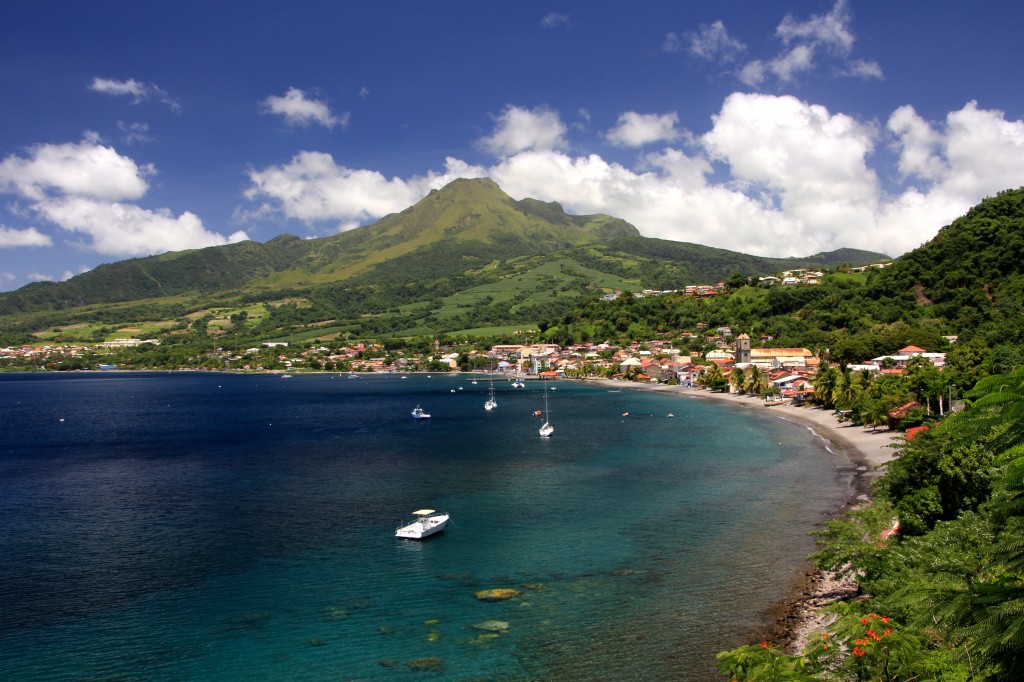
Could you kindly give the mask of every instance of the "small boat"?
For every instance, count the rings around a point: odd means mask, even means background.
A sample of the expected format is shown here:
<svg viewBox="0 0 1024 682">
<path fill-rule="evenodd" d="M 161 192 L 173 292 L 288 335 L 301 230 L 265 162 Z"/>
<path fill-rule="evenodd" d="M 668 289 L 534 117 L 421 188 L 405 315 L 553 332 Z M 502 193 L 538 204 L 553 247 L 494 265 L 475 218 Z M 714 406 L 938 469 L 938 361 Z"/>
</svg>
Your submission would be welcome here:
<svg viewBox="0 0 1024 682">
<path fill-rule="evenodd" d="M 281 377 L 282 379 L 292 378 L 292 375 L 288 374 L 282 374 Z"/>
<path fill-rule="evenodd" d="M 430 413 L 426 413 L 418 404 L 414 409 L 411 414 L 414 419 L 426 419 L 431 417 Z"/>
<path fill-rule="evenodd" d="M 542 438 L 548 438 L 552 435 L 554 428 L 550 423 L 547 396 L 547 381 L 545 378 L 544 383 L 544 409 L 545 423 L 539 428 L 539 433 Z"/>
<path fill-rule="evenodd" d="M 408 524 L 398 528 L 395 533 L 395 537 L 410 539 L 422 539 L 443 531 L 449 520 L 448 514 L 438 513 L 432 509 L 421 509 L 413 512 L 415 520 Z"/>
<path fill-rule="evenodd" d="M 667 414 L 668 419 L 669 418 L 674 418 L 674 414 L 670 412 L 670 413 Z"/>
<path fill-rule="evenodd" d="M 487 400 L 484 404 L 485 411 L 492 411 L 497 407 L 497 403 L 494 395 L 493 378 L 493 373 L 491 373 L 488 378 L 489 378 L 489 396 Z"/>
</svg>

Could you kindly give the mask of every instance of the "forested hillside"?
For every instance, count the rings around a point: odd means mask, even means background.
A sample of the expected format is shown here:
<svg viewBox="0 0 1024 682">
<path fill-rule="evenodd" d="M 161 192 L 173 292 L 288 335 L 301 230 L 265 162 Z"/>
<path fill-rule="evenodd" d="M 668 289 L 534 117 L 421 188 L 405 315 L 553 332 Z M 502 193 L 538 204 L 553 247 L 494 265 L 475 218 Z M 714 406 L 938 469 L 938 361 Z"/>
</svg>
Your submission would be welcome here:
<svg viewBox="0 0 1024 682">
<path fill-rule="evenodd" d="M 987 199 L 941 231 L 933 240 L 897 260 L 891 267 L 854 274 L 835 273 L 814 286 L 764 286 L 752 280 L 729 295 L 700 298 L 680 295 L 638 299 L 628 295 L 610 302 L 593 299 L 563 317 L 546 319 L 543 326 L 547 339 L 563 343 L 608 339 L 631 340 L 676 334 L 702 323 L 713 329 L 724 325 L 774 346 L 804 346 L 828 352 L 831 359 L 852 364 L 911 344 L 935 351 L 947 345 L 945 336 L 955 336 L 967 347 L 996 350 L 1007 357 L 1002 366 L 1012 366 L 1024 339 L 1024 189 L 1017 188 Z"/>
</svg>

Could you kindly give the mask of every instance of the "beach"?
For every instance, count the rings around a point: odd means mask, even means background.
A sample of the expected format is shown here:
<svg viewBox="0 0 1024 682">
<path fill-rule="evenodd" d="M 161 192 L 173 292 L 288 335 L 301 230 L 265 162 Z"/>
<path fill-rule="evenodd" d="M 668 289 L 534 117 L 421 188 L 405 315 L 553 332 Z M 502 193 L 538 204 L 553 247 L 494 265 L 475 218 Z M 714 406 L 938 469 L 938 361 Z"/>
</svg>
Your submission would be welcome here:
<svg viewBox="0 0 1024 682">
<path fill-rule="evenodd" d="M 836 511 L 837 516 L 846 509 L 867 500 L 872 483 L 882 475 L 878 468 L 895 457 L 896 449 L 892 446 L 902 440 L 902 434 L 885 429 L 873 429 L 838 421 L 833 411 L 820 408 L 782 403 L 767 407 L 764 400 L 756 396 L 713 392 L 705 389 L 602 379 L 588 381 L 614 389 L 623 388 L 654 391 L 687 399 L 711 400 L 742 409 L 768 410 L 773 416 L 803 425 L 823 441 L 826 447 L 849 460 L 854 469 L 851 496 L 847 507 Z M 794 655 L 803 650 L 809 636 L 824 629 L 830 620 L 822 611 L 823 607 L 840 600 L 851 598 L 859 592 L 853 580 L 839 580 L 834 576 L 806 566 L 795 575 L 796 585 L 793 596 L 777 604 L 770 615 L 771 622 L 764 631 L 764 639 Z"/>
</svg>

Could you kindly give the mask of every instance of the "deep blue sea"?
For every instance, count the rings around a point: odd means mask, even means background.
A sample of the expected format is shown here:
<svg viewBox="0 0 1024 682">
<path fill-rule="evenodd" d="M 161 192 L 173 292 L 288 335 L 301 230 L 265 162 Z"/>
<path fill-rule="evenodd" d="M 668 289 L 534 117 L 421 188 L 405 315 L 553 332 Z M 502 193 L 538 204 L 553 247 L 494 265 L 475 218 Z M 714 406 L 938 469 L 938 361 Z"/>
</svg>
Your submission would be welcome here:
<svg viewBox="0 0 1024 682">
<path fill-rule="evenodd" d="M 791 590 L 814 540 L 806 536 L 851 496 L 849 467 L 805 428 L 769 414 L 678 395 L 553 381 L 548 413 L 557 431 L 549 441 L 538 437 L 541 382 L 518 388 L 497 380 L 497 410 L 484 411 L 488 382 L 467 376 L 329 375 L 109 373 L 0 375 L 0 680 L 56 680 L 714 680 L 714 653 L 748 643 L 772 604 Z M 394 528 L 423 506 L 447 511 L 453 520 L 446 532 L 422 542 L 395 539 Z M 473 593 L 498 586 L 520 589 L 523 596 L 504 602 L 479 602 Z M 433 415 L 429 421 L 410 418 L 417 403 Z M 479 628 L 489 620 L 508 623 L 501 633 Z"/>
</svg>

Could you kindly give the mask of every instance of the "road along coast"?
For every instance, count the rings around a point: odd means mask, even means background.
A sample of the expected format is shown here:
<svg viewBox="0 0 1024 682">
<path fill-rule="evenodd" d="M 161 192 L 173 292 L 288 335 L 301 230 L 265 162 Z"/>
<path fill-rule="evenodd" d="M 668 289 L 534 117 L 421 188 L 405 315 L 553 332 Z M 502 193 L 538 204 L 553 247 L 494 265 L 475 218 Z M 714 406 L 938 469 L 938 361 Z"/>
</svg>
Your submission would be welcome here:
<svg viewBox="0 0 1024 682">
<path fill-rule="evenodd" d="M 855 468 L 851 498 L 846 508 L 837 511 L 837 515 L 849 508 L 867 500 L 871 485 L 882 473 L 877 468 L 895 457 L 897 451 L 894 446 L 902 442 L 902 435 L 888 430 L 877 430 L 839 421 L 832 411 L 814 407 L 798 407 L 791 404 L 777 404 L 767 407 L 764 400 L 755 396 L 713 392 L 708 390 L 665 385 L 600 379 L 586 382 L 618 389 L 622 388 L 655 391 L 685 399 L 713 400 L 742 409 L 770 410 L 771 415 L 805 426 L 832 451 L 848 459 Z M 799 653 L 806 645 L 808 637 L 825 628 L 830 620 L 820 611 L 825 605 L 857 595 L 858 587 L 853 580 L 839 580 L 835 576 L 806 567 L 800 575 L 792 597 L 777 604 L 770 614 L 771 623 L 763 636 L 774 645 L 783 647 L 790 653 Z"/>
</svg>

